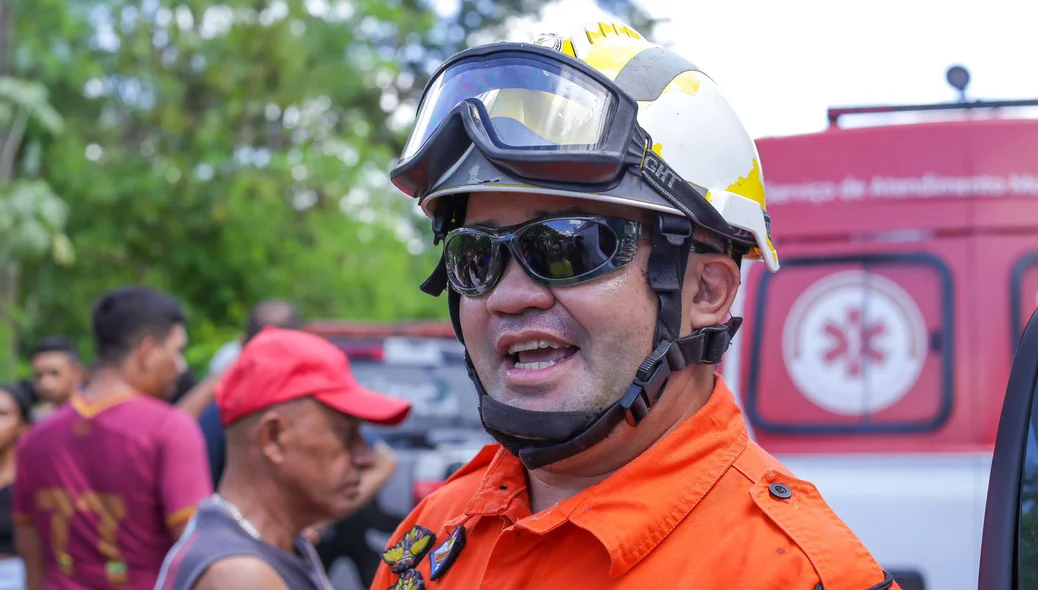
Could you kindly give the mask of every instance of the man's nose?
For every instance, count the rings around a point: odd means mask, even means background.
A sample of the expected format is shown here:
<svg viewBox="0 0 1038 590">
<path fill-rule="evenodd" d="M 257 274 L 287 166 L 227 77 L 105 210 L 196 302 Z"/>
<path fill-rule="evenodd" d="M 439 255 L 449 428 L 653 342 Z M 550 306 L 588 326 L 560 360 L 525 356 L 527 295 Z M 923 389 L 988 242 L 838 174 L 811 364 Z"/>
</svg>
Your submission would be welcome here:
<svg viewBox="0 0 1038 590">
<path fill-rule="evenodd" d="M 488 310 L 492 313 L 498 315 L 515 315 L 529 309 L 550 309 L 555 302 L 554 295 L 550 288 L 532 279 L 515 259 L 509 256 L 505 263 L 504 273 L 488 296 L 486 303 Z"/>
</svg>

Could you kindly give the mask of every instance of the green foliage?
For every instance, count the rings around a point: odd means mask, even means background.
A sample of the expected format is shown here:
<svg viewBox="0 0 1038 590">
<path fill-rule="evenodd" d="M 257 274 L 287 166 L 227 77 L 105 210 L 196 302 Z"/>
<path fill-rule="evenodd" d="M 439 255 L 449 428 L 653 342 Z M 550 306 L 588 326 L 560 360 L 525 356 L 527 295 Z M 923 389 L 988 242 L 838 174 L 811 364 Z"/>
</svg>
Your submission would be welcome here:
<svg viewBox="0 0 1038 590">
<path fill-rule="evenodd" d="M 40 84 L 9 77 L 0 77 L 0 124 L 7 126 L 15 122 L 17 113 L 23 113 L 28 117 L 36 121 L 48 132 L 54 134 L 60 134 L 63 129 L 63 122 L 61 117 L 49 104 L 46 88 Z"/>
<path fill-rule="evenodd" d="M 43 134 L 61 134 L 64 126 L 62 118 L 49 103 L 47 89 L 41 84 L 2 75 L 0 79 L 0 196 L 0 376 L 9 376 L 16 368 L 18 328 L 25 315 L 18 303 L 20 269 L 26 264 L 39 261 L 50 253 L 55 264 L 65 266 L 72 263 L 74 254 L 70 241 L 64 231 L 67 218 L 67 207 L 60 197 L 55 194 L 47 182 L 38 178 L 40 166 L 40 147 L 38 142 L 31 140 L 25 150 L 25 138 L 31 127 L 37 127 Z"/>
<path fill-rule="evenodd" d="M 53 111 L 38 109 L 40 124 L 32 138 L 42 149 L 41 174 L 68 203 L 67 233 L 75 247 L 76 263 L 68 267 L 44 258 L 26 268 L 20 290 L 21 330 L 31 340 L 55 332 L 86 341 L 91 303 L 103 290 L 133 281 L 173 292 L 188 307 L 196 363 L 239 332 L 248 308 L 265 297 L 285 297 L 299 303 L 307 316 L 389 320 L 446 316 L 445 304 L 416 289 L 436 261 L 425 224 L 416 224 L 414 206 L 389 185 L 386 173 L 406 137 L 418 93 L 435 64 L 462 47 L 472 31 L 497 25 L 513 14 L 535 12 L 545 0 L 462 0 L 458 13 L 445 18 L 419 0 L 204 1 L 200 0 L 14 0 L 14 69 L 21 78 L 35 80 L 49 89 L 54 109 L 64 117 L 65 134 L 43 135 L 57 120 Z M 609 0 L 633 22 L 644 24 L 644 16 L 623 0 Z M 0 98 L 34 98 L 0 80 Z M 35 248 L 44 242 L 35 229 L 26 229 Z M 20 190 L 42 190 L 37 184 Z"/>
<path fill-rule="evenodd" d="M 62 233 L 67 217 L 67 208 L 65 203 L 53 193 L 46 182 L 39 180 L 17 180 L 0 188 L 0 260 L 9 263 L 16 261 L 35 260 L 49 252 L 53 253 L 55 263 L 63 266 L 71 264 L 74 259 L 74 253 L 67 237 Z"/>
</svg>

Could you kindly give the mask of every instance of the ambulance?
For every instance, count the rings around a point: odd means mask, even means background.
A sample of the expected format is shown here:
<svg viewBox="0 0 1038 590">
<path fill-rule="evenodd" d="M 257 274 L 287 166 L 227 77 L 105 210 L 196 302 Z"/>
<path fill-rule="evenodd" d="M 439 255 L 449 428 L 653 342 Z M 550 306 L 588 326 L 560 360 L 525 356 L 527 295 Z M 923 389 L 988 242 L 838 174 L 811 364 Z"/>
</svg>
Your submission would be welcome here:
<svg viewBox="0 0 1038 590">
<path fill-rule="evenodd" d="M 1038 304 L 1038 120 L 1013 115 L 1016 107 L 1038 105 L 1038 100 L 829 110 L 830 128 L 818 133 L 757 140 L 781 271 L 770 275 L 761 263 L 744 264 L 743 288 L 732 314 L 746 319 L 721 369 L 743 408 L 753 437 L 800 477 L 814 483 L 832 506 L 905 589 L 973 590 L 977 587 L 989 476 L 1006 386 L 1021 333 Z M 939 120 L 899 124 L 840 127 L 840 118 L 892 111 L 913 111 Z"/>
</svg>

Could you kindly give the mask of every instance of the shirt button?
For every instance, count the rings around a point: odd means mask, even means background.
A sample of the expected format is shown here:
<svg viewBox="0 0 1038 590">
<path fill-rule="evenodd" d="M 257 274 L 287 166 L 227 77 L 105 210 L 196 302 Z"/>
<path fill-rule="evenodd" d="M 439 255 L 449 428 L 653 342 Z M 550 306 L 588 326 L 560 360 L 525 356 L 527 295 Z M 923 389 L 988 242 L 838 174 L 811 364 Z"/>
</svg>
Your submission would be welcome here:
<svg viewBox="0 0 1038 590">
<path fill-rule="evenodd" d="M 783 500 L 788 499 L 792 496 L 792 492 L 790 488 L 780 483 L 773 483 L 769 485 L 769 491 L 771 495 L 777 499 Z"/>
</svg>

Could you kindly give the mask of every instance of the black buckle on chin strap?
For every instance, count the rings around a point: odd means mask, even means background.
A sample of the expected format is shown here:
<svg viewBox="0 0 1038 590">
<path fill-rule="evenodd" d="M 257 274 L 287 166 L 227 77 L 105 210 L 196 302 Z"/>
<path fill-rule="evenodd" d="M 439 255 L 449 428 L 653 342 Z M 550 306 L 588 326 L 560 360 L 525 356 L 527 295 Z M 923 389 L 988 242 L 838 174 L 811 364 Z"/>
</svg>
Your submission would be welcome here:
<svg viewBox="0 0 1038 590">
<path fill-rule="evenodd" d="M 701 358 L 703 362 L 714 364 L 719 363 L 730 345 L 732 338 L 728 325 L 722 325 L 720 326 L 714 326 L 703 329 L 702 336 Z"/>
<path fill-rule="evenodd" d="M 683 367 L 695 364 L 717 364 L 721 362 L 723 356 L 730 346 L 733 338 L 743 320 L 739 317 L 732 317 L 725 324 L 707 327 L 696 330 L 691 335 L 679 339 L 675 342 L 677 350 L 683 358 Z"/>
<path fill-rule="evenodd" d="M 620 405 L 624 412 L 625 421 L 632 426 L 637 426 L 646 416 L 649 409 L 659 397 L 659 393 L 672 371 L 667 354 L 673 344 L 669 341 L 663 341 L 657 347 L 643 362 L 639 368 L 634 381 L 620 401 Z"/>
</svg>

